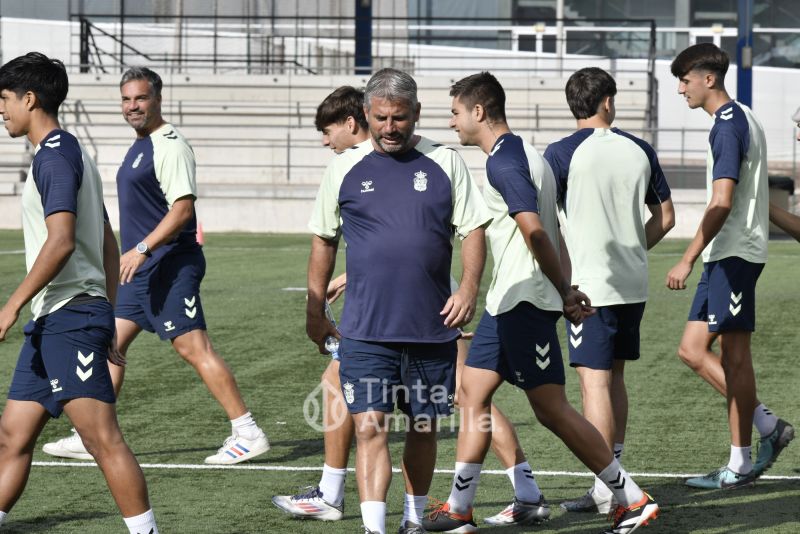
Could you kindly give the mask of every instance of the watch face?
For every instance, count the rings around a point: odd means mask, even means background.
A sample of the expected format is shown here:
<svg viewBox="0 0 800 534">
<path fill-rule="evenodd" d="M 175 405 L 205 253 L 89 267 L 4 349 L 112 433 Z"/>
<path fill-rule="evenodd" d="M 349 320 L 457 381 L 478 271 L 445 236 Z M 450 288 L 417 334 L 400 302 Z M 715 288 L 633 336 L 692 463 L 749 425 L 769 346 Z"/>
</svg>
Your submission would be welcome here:
<svg viewBox="0 0 800 534">
<path fill-rule="evenodd" d="M 147 245 L 143 242 L 141 242 L 137 244 L 136 248 L 137 252 L 138 252 L 142 254 L 146 254 L 148 250 L 148 249 Z"/>
</svg>

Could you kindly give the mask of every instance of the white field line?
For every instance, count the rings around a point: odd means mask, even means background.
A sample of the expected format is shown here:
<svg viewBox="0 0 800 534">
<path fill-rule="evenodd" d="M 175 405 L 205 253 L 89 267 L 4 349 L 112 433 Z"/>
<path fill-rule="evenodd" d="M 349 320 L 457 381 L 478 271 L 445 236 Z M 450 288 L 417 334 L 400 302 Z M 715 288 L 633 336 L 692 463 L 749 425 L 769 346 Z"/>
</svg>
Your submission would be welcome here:
<svg viewBox="0 0 800 534">
<path fill-rule="evenodd" d="M 26 252 L 23 250 L 0 250 L 0 255 L 10 255 L 23 254 Z"/>
<path fill-rule="evenodd" d="M 144 469 L 187 470 L 232 470 L 286 472 L 322 472 L 322 467 L 268 465 L 217 465 L 195 464 L 149 464 L 143 463 L 139 465 Z M 699 476 L 703 473 L 667 473 L 629 472 L 631 476 L 646 478 L 656 478 L 679 479 Z M 48 461 L 35 461 L 31 464 L 36 467 L 96 467 L 96 463 L 92 462 Z M 587 472 L 555 471 L 534 471 L 535 476 L 549 476 L 580 477 L 585 478 L 594 477 L 593 473 Z M 800 480 L 800 475 L 781 476 L 765 475 L 760 479 L 771 480 Z M 506 472 L 502 470 L 482 470 L 481 475 L 499 475 L 506 476 Z M 436 474 L 454 474 L 454 469 L 435 469 Z M 400 469 L 392 468 L 393 473 L 401 473 Z M 354 472 L 354 468 L 348 468 L 348 472 Z"/>
</svg>

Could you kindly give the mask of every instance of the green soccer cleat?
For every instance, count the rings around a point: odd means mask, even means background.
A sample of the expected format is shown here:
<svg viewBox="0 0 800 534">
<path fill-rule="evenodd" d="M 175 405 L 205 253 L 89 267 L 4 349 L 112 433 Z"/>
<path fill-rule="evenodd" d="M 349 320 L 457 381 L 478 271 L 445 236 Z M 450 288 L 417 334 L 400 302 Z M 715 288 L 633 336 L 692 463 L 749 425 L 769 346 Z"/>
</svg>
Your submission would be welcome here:
<svg viewBox="0 0 800 534">
<path fill-rule="evenodd" d="M 778 419 L 775 429 L 767 436 L 760 439 L 757 457 L 754 463 L 753 470 L 757 479 L 759 477 L 770 468 L 777 459 L 782 450 L 795 438 L 795 431 L 792 425 L 781 419 Z"/>
<path fill-rule="evenodd" d="M 756 477 L 754 470 L 744 475 L 737 474 L 726 466 L 720 468 L 704 476 L 696 477 L 687 479 L 685 483 L 688 486 L 701 489 L 734 489 L 746 486 L 751 486 L 754 484 Z"/>
</svg>

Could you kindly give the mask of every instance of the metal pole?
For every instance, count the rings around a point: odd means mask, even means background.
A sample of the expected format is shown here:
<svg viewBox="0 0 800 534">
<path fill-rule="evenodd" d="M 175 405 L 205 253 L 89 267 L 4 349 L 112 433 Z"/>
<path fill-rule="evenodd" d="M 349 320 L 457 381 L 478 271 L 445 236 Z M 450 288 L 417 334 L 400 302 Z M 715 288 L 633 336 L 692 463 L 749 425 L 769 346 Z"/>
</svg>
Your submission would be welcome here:
<svg viewBox="0 0 800 534">
<path fill-rule="evenodd" d="M 557 38 L 556 47 L 556 54 L 558 59 L 559 73 L 563 76 L 563 58 L 566 50 L 563 17 L 564 19 L 564 0 L 557 0 L 556 7 L 556 40 Z"/>
<path fill-rule="evenodd" d="M 738 101 L 752 108 L 752 62 L 753 50 L 752 46 L 753 28 L 753 0 L 738 0 L 738 26 L 737 49 L 736 53 L 737 59 L 737 101 Z"/>
<path fill-rule="evenodd" d="M 372 0 L 356 0 L 355 5 L 355 75 L 363 74 L 368 76 L 372 71 Z"/>
<path fill-rule="evenodd" d="M 119 16 L 120 26 L 120 51 L 119 56 L 120 68 L 120 72 L 123 72 L 125 68 L 124 57 L 124 40 L 125 42 L 124 33 L 125 9 L 125 0 L 120 0 L 120 12 Z"/>
</svg>

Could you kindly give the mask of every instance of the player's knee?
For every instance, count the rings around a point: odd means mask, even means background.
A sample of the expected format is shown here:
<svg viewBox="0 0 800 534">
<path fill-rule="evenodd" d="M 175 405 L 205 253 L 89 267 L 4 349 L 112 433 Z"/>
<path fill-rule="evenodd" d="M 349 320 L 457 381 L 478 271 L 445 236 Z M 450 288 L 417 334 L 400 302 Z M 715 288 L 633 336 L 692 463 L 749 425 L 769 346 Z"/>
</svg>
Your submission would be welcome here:
<svg viewBox="0 0 800 534">
<path fill-rule="evenodd" d="M 698 351 L 688 343 L 681 342 L 678 348 L 677 355 L 681 361 L 692 369 L 697 370 L 700 366 L 701 359 Z"/>
</svg>

